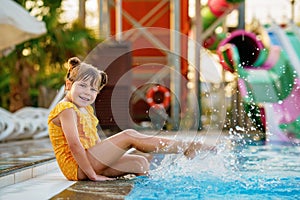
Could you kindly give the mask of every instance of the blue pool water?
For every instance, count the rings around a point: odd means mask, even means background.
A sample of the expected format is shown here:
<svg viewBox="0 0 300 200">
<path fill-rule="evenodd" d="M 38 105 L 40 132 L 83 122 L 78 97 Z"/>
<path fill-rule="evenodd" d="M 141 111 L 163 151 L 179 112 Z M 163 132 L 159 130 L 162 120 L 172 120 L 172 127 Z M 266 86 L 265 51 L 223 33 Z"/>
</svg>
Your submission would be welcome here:
<svg viewBox="0 0 300 200">
<path fill-rule="evenodd" d="M 228 149 L 224 149 L 215 155 L 201 155 L 190 161 L 183 157 L 176 155 L 165 155 L 164 157 L 151 172 L 149 177 L 139 177 L 135 179 L 134 187 L 126 199 L 128 200 L 147 199 L 185 199 L 189 200 L 194 199 L 237 199 L 241 200 L 248 199 L 259 199 L 263 200 L 268 199 L 300 199 L 300 146 L 292 146 L 273 144 L 274 145 L 246 146 L 238 145 Z M 159 161 L 162 155 L 158 155 L 153 164 Z"/>
</svg>

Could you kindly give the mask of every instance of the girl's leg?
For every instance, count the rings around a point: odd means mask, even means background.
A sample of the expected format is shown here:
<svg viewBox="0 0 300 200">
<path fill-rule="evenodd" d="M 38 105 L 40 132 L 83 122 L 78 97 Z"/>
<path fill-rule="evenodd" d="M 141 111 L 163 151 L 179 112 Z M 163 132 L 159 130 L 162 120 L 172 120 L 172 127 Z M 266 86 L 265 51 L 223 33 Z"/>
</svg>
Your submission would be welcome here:
<svg viewBox="0 0 300 200">
<path fill-rule="evenodd" d="M 143 156 L 137 155 L 125 154 L 115 163 L 110 167 L 106 169 L 101 173 L 102 175 L 110 177 L 111 176 L 113 177 L 125 175 L 131 173 L 131 174 L 140 175 L 144 175 L 148 174 L 150 165 L 147 159 Z"/>
<path fill-rule="evenodd" d="M 128 129 L 117 134 L 104 140 L 92 147 L 87 150 L 87 154 L 91 162 L 94 167 L 95 171 L 103 171 L 107 168 L 113 166 L 130 148 L 134 148 L 142 152 L 161 152 L 178 153 L 183 146 L 184 143 L 165 138 L 144 135 L 132 129 Z"/>
<path fill-rule="evenodd" d="M 128 174 L 134 174 L 138 176 L 141 175 L 147 175 L 149 170 L 149 166 L 150 164 L 148 158 L 145 157 L 141 155 L 134 155 L 126 153 L 126 154 L 121 157 L 118 161 L 111 166 L 106 168 L 107 169 L 102 170 L 103 166 L 103 164 L 101 163 L 92 156 L 91 155 L 89 159 L 91 163 L 97 174 L 100 174 L 109 177 L 115 177 L 122 176 Z M 78 170 L 78 179 L 81 180 L 87 180 L 88 178 L 80 168 Z"/>
<path fill-rule="evenodd" d="M 91 156 L 97 160 L 102 164 L 97 164 L 97 169 L 102 170 L 106 169 L 106 168 L 111 166 L 119 160 L 130 148 L 134 148 L 142 152 L 154 152 L 165 147 L 170 145 L 173 141 L 169 139 L 162 138 L 144 135 L 134 130 L 128 129 L 108 138 L 104 140 L 92 147 L 87 150 L 87 154 L 91 159 Z M 178 152 L 177 148 L 172 151 Z"/>
<path fill-rule="evenodd" d="M 142 152 L 149 153 L 147 152 L 175 153 L 184 152 L 187 157 L 193 157 L 195 151 L 201 149 L 202 144 L 198 143 L 191 143 L 179 141 L 174 140 L 161 137 L 150 136 L 144 135 L 132 129 L 128 129 L 117 134 L 102 141 L 96 145 L 88 149 L 87 152 L 88 157 L 96 172 L 102 173 L 108 168 L 113 168 L 121 158 L 130 148 L 134 148 Z M 123 170 L 117 169 L 121 171 Z"/>
</svg>

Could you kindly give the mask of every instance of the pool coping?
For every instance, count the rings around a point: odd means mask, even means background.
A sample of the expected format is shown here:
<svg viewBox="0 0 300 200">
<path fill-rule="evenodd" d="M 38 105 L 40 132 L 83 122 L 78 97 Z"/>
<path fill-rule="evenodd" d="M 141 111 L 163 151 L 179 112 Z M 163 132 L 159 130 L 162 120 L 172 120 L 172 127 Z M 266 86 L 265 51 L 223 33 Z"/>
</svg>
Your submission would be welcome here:
<svg viewBox="0 0 300 200">
<path fill-rule="evenodd" d="M 51 171 L 57 168 L 57 164 L 55 159 L 50 159 L 45 161 L 44 161 L 37 163 L 39 164 L 35 164 L 28 166 L 19 168 L 8 172 L 0 177 L 0 188 L 19 183 L 30 179 L 39 176 L 46 174 L 50 171 Z"/>
</svg>

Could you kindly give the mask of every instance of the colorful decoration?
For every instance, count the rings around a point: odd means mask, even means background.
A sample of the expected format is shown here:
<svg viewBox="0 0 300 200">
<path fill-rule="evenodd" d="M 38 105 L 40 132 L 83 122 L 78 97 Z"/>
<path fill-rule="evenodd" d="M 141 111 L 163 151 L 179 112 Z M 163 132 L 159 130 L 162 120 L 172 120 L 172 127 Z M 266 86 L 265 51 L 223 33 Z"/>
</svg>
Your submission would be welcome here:
<svg viewBox="0 0 300 200">
<path fill-rule="evenodd" d="M 238 83 L 239 89 L 245 103 L 245 108 L 246 112 L 254 112 L 248 109 L 253 105 L 256 109 L 254 109 L 257 114 L 258 111 L 258 104 L 268 103 L 272 103 L 276 114 L 280 115 L 278 125 L 282 131 L 284 131 L 289 138 L 300 138 L 300 82 L 294 69 L 284 53 L 279 46 L 272 46 L 268 49 L 266 49 L 261 41 L 257 38 L 255 34 L 241 30 L 237 30 L 230 34 L 230 36 L 221 42 L 218 48 L 218 53 L 221 63 L 225 70 L 238 73 Z M 254 119 L 254 121 L 261 123 L 264 121 L 262 120 Z"/>
</svg>

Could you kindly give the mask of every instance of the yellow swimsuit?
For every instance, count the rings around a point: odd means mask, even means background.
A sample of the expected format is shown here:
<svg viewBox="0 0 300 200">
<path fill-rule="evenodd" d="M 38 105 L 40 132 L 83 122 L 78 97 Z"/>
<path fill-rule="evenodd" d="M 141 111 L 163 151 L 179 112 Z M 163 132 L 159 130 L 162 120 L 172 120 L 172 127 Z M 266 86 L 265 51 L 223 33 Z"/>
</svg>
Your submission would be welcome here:
<svg viewBox="0 0 300 200">
<path fill-rule="evenodd" d="M 78 108 L 73 103 L 69 102 L 59 102 L 56 106 L 50 113 L 48 119 L 48 125 L 49 135 L 54 151 L 57 161 L 62 172 L 68 180 L 78 180 L 77 176 L 78 170 L 78 165 L 71 152 L 64 134 L 62 128 L 62 127 L 56 125 L 51 121 L 57 116 L 64 110 L 69 108 L 73 108 L 77 114 L 78 120 L 81 124 L 78 124 L 78 130 L 80 130 L 79 126 L 82 125 L 83 132 L 79 133 L 80 141 L 84 148 L 87 149 L 95 145 L 98 139 L 97 128 L 96 128 L 98 121 L 94 114 L 94 109 L 89 105 L 87 108 L 88 113 L 84 113 L 80 112 Z"/>
</svg>

